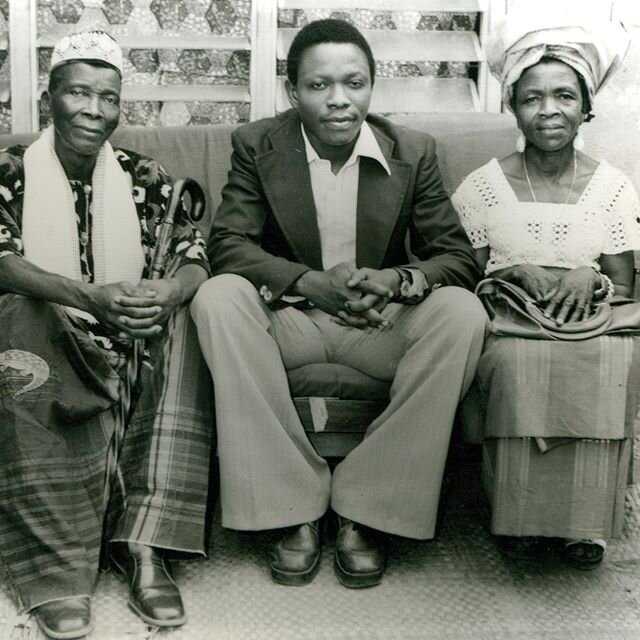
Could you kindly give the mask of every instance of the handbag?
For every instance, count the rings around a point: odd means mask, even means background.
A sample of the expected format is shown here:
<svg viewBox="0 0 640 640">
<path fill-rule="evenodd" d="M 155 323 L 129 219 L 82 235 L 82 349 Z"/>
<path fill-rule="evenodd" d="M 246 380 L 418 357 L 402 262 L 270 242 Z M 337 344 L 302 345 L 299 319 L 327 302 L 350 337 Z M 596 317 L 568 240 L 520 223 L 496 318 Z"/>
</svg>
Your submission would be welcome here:
<svg viewBox="0 0 640 640">
<path fill-rule="evenodd" d="M 586 319 L 557 325 L 553 319 L 545 316 L 538 303 L 523 289 L 517 285 L 497 278 L 488 278 L 481 281 L 476 288 L 476 293 L 482 302 L 491 320 L 490 331 L 496 335 L 548 340 L 582 340 L 606 334 L 631 334 L 640 332 L 640 303 L 632 299 L 616 296 L 607 302 L 596 303 L 593 307 L 593 313 Z"/>
</svg>

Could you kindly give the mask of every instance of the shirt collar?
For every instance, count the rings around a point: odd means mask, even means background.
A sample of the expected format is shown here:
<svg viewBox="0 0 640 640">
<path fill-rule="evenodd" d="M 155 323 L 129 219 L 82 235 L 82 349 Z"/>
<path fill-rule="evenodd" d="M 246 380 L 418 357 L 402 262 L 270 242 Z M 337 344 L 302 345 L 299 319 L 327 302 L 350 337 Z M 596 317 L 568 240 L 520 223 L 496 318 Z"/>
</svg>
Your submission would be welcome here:
<svg viewBox="0 0 640 640">
<path fill-rule="evenodd" d="M 344 166 L 348 166 L 352 164 L 361 156 L 368 157 L 377 161 L 384 169 L 388 175 L 392 175 L 387 161 L 369 124 L 366 121 L 362 123 L 359 135 L 351 155 Z M 321 160 L 317 152 L 309 140 L 303 124 L 301 122 L 301 128 L 305 146 L 307 161 L 309 165 L 315 160 Z"/>
</svg>

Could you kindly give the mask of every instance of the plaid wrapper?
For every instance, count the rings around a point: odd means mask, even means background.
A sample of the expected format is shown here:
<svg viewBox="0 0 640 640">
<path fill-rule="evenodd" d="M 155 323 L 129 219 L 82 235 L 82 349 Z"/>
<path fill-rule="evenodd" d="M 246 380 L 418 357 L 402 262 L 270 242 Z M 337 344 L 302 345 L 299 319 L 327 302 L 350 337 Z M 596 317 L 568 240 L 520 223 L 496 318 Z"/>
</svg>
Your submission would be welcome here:
<svg viewBox="0 0 640 640">
<path fill-rule="evenodd" d="M 11 294 L 0 297 L 0 432 L 4 446 L 0 448 L 0 554 L 8 582 L 20 607 L 27 610 L 53 599 L 91 594 L 96 579 L 105 532 L 117 531 L 124 538 L 200 555 L 204 553 L 204 536 L 213 422 L 206 376 L 186 309 L 177 312 L 167 338 L 152 345 L 154 367 L 142 370 L 143 390 L 126 432 L 119 464 L 127 495 L 114 490 L 105 523 L 103 501 L 108 446 L 119 414 L 119 376 L 109 366 L 100 349 L 82 332 L 73 326 L 59 306 Z"/>
</svg>

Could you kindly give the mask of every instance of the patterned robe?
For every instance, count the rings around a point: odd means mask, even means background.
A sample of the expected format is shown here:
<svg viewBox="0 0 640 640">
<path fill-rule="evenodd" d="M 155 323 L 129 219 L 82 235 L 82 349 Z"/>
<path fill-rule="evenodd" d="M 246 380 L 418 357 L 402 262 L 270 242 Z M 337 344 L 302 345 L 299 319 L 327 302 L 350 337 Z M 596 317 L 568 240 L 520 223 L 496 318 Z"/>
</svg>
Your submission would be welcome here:
<svg viewBox="0 0 640 640">
<path fill-rule="evenodd" d="M 197 338 L 185 307 L 174 313 L 161 337 L 147 341 L 142 362 L 135 363 L 130 342 L 121 342 L 105 327 L 68 315 L 58 304 L 5 292 L 0 297 L 0 434 L 4 444 L 0 451 L 0 555 L 7 580 L 20 607 L 27 610 L 54 599 L 92 594 L 105 540 L 131 540 L 193 555 L 205 554 L 205 529 L 213 421 L 207 369 L 200 355 Z M 171 196 L 171 181 L 158 162 L 129 151 L 115 150 L 118 161 L 131 178 L 133 196 L 139 219 L 147 275 L 156 238 L 156 229 Z M 0 257 L 23 254 L 21 234 L 24 193 L 24 147 L 18 145 L 0 153 Z M 70 180 L 76 207 L 82 278 L 93 283 L 91 185 Z M 186 220 L 177 225 L 171 249 L 183 264 L 198 264 L 208 271 L 202 235 Z M 123 413 L 129 394 L 126 383 L 132 367 L 137 370 L 137 396 L 127 415 Z M 119 450 L 118 466 L 113 464 Z"/>
</svg>

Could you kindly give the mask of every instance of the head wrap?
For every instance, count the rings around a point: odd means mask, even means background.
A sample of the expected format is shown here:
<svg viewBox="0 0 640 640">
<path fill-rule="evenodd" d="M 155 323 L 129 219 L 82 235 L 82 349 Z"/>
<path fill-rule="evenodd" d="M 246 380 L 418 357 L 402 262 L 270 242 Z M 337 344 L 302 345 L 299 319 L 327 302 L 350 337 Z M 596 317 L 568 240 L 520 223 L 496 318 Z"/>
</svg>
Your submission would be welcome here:
<svg viewBox="0 0 640 640">
<path fill-rule="evenodd" d="M 528 13 L 514 13 L 506 18 L 494 31 L 487 49 L 487 57 L 491 71 L 501 81 L 503 102 L 509 107 L 513 93 L 513 87 L 525 70 L 539 62 L 542 57 L 551 57 L 569 65 L 584 79 L 592 106 L 595 95 L 620 66 L 629 48 L 630 40 L 628 33 L 621 23 L 609 22 L 589 23 L 568 17 L 562 17 L 555 20 Z"/>
<path fill-rule="evenodd" d="M 104 31 L 92 30 L 68 35 L 61 38 L 55 46 L 52 54 L 50 71 L 64 64 L 75 61 L 100 61 L 112 67 L 122 76 L 123 64 L 122 50 L 114 38 Z"/>
</svg>

